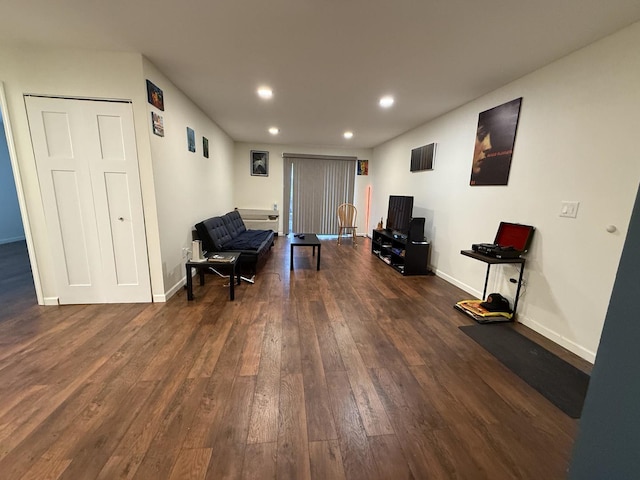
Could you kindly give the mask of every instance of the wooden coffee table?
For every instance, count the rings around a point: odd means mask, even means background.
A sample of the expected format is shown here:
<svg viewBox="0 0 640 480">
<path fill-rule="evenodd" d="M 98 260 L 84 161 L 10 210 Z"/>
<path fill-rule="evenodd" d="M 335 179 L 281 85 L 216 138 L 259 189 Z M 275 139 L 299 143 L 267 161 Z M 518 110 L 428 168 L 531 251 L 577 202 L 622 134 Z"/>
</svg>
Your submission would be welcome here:
<svg viewBox="0 0 640 480">
<path fill-rule="evenodd" d="M 312 255 L 315 256 L 315 248 L 318 247 L 317 264 L 317 270 L 320 270 L 321 248 L 321 244 L 319 240 L 315 234 L 309 233 L 305 233 L 301 234 L 295 234 L 291 240 L 290 247 L 290 270 L 293 270 L 293 255 L 294 247 L 307 246 L 313 247 Z"/>
</svg>

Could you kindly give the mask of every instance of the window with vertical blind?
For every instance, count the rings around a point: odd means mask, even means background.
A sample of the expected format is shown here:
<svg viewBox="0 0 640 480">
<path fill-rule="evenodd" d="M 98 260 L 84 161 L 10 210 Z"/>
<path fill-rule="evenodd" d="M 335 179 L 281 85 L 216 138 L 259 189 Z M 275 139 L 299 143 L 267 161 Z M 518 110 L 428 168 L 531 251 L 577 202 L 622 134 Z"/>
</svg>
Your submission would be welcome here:
<svg viewBox="0 0 640 480">
<path fill-rule="evenodd" d="M 338 234 L 337 207 L 343 203 L 353 203 L 357 157 L 327 156 L 283 153 L 284 175 L 284 205 L 283 225 L 284 233 L 294 232 L 324 234 Z"/>
</svg>

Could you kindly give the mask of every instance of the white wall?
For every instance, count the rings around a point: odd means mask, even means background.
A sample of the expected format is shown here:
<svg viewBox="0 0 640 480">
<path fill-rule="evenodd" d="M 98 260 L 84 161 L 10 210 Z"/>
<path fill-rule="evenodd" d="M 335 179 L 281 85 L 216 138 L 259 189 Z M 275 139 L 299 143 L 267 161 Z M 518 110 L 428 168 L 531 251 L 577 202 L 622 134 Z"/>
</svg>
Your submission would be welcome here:
<svg viewBox="0 0 640 480">
<path fill-rule="evenodd" d="M 5 135 L 2 114 L 0 111 L 0 244 L 24 240 L 25 236 L 22 224 L 14 178 Z"/>
<path fill-rule="evenodd" d="M 4 82 L 6 98 L 18 160 L 19 173 L 22 183 L 42 290 L 43 304 L 57 304 L 55 280 L 23 96 L 28 94 L 128 100 L 132 102 L 136 135 L 153 299 L 162 302 L 184 284 L 184 261 L 181 248 L 191 246 L 191 231 L 195 223 L 221 210 L 227 211 L 232 208 L 233 142 L 184 95 L 178 90 L 148 61 L 138 54 L 73 50 L 0 48 L 0 81 Z M 155 108 L 147 102 L 146 77 L 164 90 L 165 112 L 159 112 L 164 118 L 165 138 L 152 135 L 151 112 Z M 186 129 L 187 125 L 195 130 L 197 137 L 197 152 L 193 153 L 187 151 Z M 209 139 L 210 159 L 202 157 L 202 135 Z"/>
<path fill-rule="evenodd" d="M 283 211 L 284 205 L 283 194 L 284 186 L 282 153 L 289 153 L 343 156 L 352 156 L 362 159 L 371 160 L 373 153 L 371 149 L 358 149 L 300 146 L 276 144 L 259 144 L 237 143 L 235 148 L 234 171 L 234 208 L 273 209 L 273 203 L 277 203 L 280 214 L 279 232 L 283 232 Z M 371 174 L 367 175 L 356 175 L 355 184 L 354 203 L 358 211 L 358 235 L 366 233 L 365 220 L 367 187 L 371 185 Z M 269 177 L 250 176 L 250 150 L 269 151 Z M 369 162 L 369 173 L 371 170 L 371 162 Z"/>
<path fill-rule="evenodd" d="M 33 246 L 32 254 L 37 260 L 39 278 L 35 280 L 42 288 L 40 302 L 47 304 L 57 304 L 57 294 L 54 274 L 37 174 L 24 101 L 24 94 L 37 94 L 74 97 L 119 99 L 131 101 L 134 117 L 149 256 L 152 291 L 154 295 L 164 295 L 164 288 L 155 207 L 155 194 L 148 131 L 146 91 L 142 68 L 142 57 L 138 54 L 88 51 L 84 50 L 62 50 L 0 47 L 0 81 L 4 82 L 7 107 L 13 133 L 19 174 L 21 179 Z"/>
<path fill-rule="evenodd" d="M 640 176 L 640 161 L 637 145 L 640 104 L 640 22 L 607 38 L 547 66 L 452 112 L 374 149 L 373 176 L 374 185 L 373 218 L 385 215 L 389 193 L 415 196 L 414 216 L 427 216 L 427 235 L 432 241 L 431 263 L 439 275 L 478 297 L 482 294 L 486 265 L 458 254 L 475 243 L 492 241 L 500 220 L 534 225 L 537 229 L 527 260 L 525 278 L 527 286 L 518 308 L 519 320 L 584 358 L 594 360 Z M 478 113 L 518 97 L 524 97 L 508 186 L 468 186 Z M 438 143 L 434 172 L 409 173 L 410 149 L 431 142 Z M 500 291 L 513 297 L 516 288 L 507 279 L 517 275 L 514 267 L 493 268 L 499 273 L 490 282 L 490 291 Z M 560 204 L 564 200 L 580 201 L 577 219 L 559 218 Z M 619 230 L 611 235 L 604 229 L 614 224 Z"/>
<path fill-rule="evenodd" d="M 165 296 L 169 297 L 184 285 L 185 274 L 182 248 L 191 248 L 192 231 L 196 223 L 207 218 L 232 210 L 233 168 L 233 141 L 159 71 L 145 58 L 143 75 L 163 91 L 164 101 L 164 112 L 147 103 L 147 117 L 146 128 L 150 138 L 154 180 L 156 195 L 157 215 L 162 263 L 162 272 L 165 285 Z M 164 122 L 164 137 L 153 135 L 151 125 L 151 111 L 162 115 Z M 187 125 L 195 131 L 196 143 L 196 153 L 187 150 Z M 203 136 L 209 140 L 209 159 L 203 156 Z"/>
</svg>

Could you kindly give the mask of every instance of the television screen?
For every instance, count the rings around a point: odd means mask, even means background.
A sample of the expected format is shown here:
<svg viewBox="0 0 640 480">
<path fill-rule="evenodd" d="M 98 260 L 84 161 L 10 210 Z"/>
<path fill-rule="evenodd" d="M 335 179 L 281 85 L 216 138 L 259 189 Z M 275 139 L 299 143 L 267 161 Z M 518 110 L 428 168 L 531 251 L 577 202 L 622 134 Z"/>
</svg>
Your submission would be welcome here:
<svg viewBox="0 0 640 480">
<path fill-rule="evenodd" d="M 433 170 L 433 162 L 435 151 L 435 143 L 434 143 L 413 149 L 411 153 L 411 161 L 410 170 L 411 172 L 427 170 Z"/>
<path fill-rule="evenodd" d="M 390 195 L 389 200 L 386 229 L 399 232 L 403 234 L 407 234 L 413 211 L 413 196 L 402 196 Z"/>
</svg>

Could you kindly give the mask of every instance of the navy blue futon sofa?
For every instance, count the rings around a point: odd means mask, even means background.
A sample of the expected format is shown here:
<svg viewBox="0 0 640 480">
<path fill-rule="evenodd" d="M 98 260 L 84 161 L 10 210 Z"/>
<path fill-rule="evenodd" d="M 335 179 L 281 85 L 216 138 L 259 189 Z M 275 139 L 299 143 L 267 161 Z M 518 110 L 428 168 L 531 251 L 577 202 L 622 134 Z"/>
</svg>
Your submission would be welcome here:
<svg viewBox="0 0 640 480">
<path fill-rule="evenodd" d="M 198 238 L 202 241 L 202 248 L 209 254 L 226 251 L 236 251 L 241 252 L 239 262 L 240 266 L 247 266 L 254 275 L 256 273 L 258 261 L 268 253 L 273 245 L 275 233 L 271 230 L 247 230 L 239 212 L 234 210 L 224 215 L 210 218 L 195 225 Z"/>
</svg>

